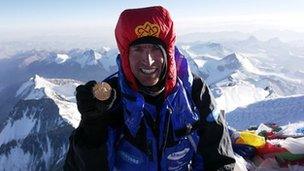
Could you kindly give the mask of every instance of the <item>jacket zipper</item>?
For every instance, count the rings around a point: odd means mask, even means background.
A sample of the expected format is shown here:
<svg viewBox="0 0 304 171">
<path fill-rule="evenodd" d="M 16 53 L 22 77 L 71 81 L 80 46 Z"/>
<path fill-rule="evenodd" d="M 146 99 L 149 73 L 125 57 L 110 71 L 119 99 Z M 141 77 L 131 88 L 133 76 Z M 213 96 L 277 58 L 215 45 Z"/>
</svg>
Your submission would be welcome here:
<svg viewBox="0 0 304 171">
<path fill-rule="evenodd" d="M 171 121 L 172 109 L 169 107 L 168 106 L 166 114 L 167 118 L 165 128 L 164 140 L 161 148 L 159 152 L 157 153 L 159 154 L 158 157 L 158 170 L 160 171 L 161 169 L 161 160 L 164 153 L 164 151 L 166 147 L 168 136 L 170 123 Z"/>
</svg>

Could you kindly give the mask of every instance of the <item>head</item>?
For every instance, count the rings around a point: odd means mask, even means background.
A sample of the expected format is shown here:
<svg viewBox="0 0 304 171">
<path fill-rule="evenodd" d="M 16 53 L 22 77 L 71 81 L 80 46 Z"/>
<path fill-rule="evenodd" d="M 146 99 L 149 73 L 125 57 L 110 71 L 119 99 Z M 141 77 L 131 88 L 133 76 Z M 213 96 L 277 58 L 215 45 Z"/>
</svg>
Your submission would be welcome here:
<svg viewBox="0 0 304 171">
<path fill-rule="evenodd" d="M 151 87 L 155 86 L 159 86 L 161 81 L 163 81 L 162 85 L 166 93 L 170 92 L 176 84 L 176 71 L 174 57 L 174 45 L 176 36 L 174 30 L 171 18 L 167 10 L 159 6 L 155 7 L 151 7 L 135 9 L 129 9 L 122 12 L 115 29 L 116 40 L 121 57 L 121 65 L 125 78 L 132 89 L 139 90 L 141 86 Z"/>
</svg>

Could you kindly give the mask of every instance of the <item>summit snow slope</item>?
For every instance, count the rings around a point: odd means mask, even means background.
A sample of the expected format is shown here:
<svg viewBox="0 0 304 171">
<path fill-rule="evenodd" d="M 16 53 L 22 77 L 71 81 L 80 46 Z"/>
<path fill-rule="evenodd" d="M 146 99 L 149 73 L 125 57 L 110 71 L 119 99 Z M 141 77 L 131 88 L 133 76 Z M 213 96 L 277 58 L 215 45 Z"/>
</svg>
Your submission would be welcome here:
<svg viewBox="0 0 304 171">
<path fill-rule="evenodd" d="M 244 106 L 238 108 L 232 111 L 227 114 L 227 121 L 229 125 L 237 129 L 245 129 L 249 127 L 249 126 L 258 125 L 262 123 L 275 123 L 279 125 L 286 125 L 292 123 L 303 122 L 301 127 L 304 127 L 304 95 L 296 95 L 294 96 L 283 97 L 264 100 Z"/>
</svg>

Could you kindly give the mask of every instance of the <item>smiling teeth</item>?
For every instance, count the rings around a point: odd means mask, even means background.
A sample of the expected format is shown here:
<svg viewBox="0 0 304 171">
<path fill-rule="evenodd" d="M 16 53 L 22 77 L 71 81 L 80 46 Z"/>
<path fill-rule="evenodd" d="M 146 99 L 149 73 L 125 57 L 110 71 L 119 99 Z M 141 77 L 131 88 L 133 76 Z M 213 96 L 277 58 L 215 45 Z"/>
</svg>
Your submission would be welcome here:
<svg viewBox="0 0 304 171">
<path fill-rule="evenodd" d="M 155 72 L 157 70 L 155 69 L 141 69 L 142 72 L 146 74 L 150 74 Z"/>
</svg>

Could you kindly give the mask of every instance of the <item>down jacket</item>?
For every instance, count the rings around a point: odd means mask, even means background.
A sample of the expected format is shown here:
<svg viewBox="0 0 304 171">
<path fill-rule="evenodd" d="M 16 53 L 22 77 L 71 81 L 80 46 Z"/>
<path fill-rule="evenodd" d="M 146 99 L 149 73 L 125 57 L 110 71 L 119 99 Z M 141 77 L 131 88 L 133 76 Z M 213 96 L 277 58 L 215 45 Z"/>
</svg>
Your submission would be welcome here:
<svg viewBox="0 0 304 171">
<path fill-rule="evenodd" d="M 135 91 L 128 85 L 121 68 L 121 60 L 119 55 L 117 61 L 119 68 L 118 73 L 104 80 L 110 84 L 117 92 L 117 97 L 114 102 L 99 118 L 92 120 L 82 120 L 78 128 L 74 130 L 70 137 L 70 145 L 63 170 L 121 170 L 125 171 L 132 170 L 145 170 L 149 171 L 164 170 L 233 170 L 235 160 L 234 159 L 228 132 L 223 115 L 215 109 L 213 98 L 208 87 L 200 77 L 193 75 L 190 71 L 186 58 L 175 48 L 175 58 L 177 73 L 177 80 L 175 85 L 171 92 L 166 96 L 165 100 L 156 106 L 149 104 L 139 92 Z"/>
</svg>

